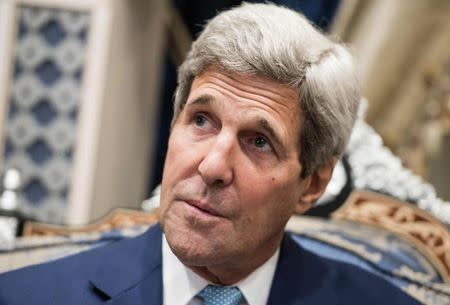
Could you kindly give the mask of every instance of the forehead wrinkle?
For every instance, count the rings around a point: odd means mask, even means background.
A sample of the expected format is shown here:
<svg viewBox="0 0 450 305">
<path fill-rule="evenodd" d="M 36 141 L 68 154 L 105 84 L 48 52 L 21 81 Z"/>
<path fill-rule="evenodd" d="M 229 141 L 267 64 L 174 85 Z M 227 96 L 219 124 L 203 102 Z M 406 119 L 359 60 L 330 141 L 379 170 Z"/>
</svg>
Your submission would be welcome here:
<svg viewBox="0 0 450 305">
<path fill-rule="evenodd" d="M 262 96 L 272 99 L 271 95 L 280 97 L 285 98 L 292 99 L 298 102 L 299 94 L 297 88 L 289 85 L 269 78 L 262 75 L 249 75 L 230 72 L 214 65 L 212 65 L 206 69 L 199 75 L 197 77 L 204 75 L 221 80 L 224 82 L 231 83 L 225 79 L 230 79 L 239 85 L 243 84 L 243 79 L 247 79 L 253 84 L 248 87 L 263 90 L 267 93 Z M 270 86 L 267 86 L 267 83 L 271 83 L 274 85 L 273 87 L 277 86 L 282 89 L 286 89 L 291 91 L 292 94 L 280 95 L 278 89 L 271 89 Z"/>
<path fill-rule="evenodd" d="M 259 89 L 267 93 L 262 95 L 268 98 L 271 99 L 278 97 L 289 99 L 292 99 L 296 101 L 298 100 L 298 94 L 295 88 L 284 84 L 280 82 L 277 82 L 270 79 L 259 76 L 249 76 L 241 75 L 225 74 L 226 78 L 228 78 L 239 84 L 242 84 L 242 81 L 238 78 L 246 78 L 250 79 L 252 83 L 249 87 Z M 272 83 L 276 86 L 281 87 L 279 88 L 290 90 L 292 94 L 280 94 L 278 89 L 273 89 L 269 86 L 258 81 L 259 79 L 267 81 Z M 223 81 L 226 82 L 226 80 Z M 271 97 L 274 96 L 274 98 Z M 218 74 L 221 75 L 223 74 Z"/>
<path fill-rule="evenodd" d="M 274 86 L 280 86 L 280 89 L 292 89 L 293 94 L 280 94 L 278 90 L 269 88 L 272 86 L 258 82 L 259 77 L 248 77 L 250 84 L 246 84 L 237 78 L 247 78 L 244 76 L 231 76 L 227 74 L 225 75 L 214 71 L 210 71 L 205 79 L 201 80 L 200 86 L 210 87 L 209 82 L 212 87 L 217 86 L 221 87 L 227 90 L 229 94 L 240 99 L 247 100 L 251 102 L 258 102 L 270 108 L 278 113 L 281 111 L 276 107 L 271 106 L 271 103 L 275 103 L 290 112 L 289 105 L 291 103 L 296 106 L 298 101 L 297 92 L 293 88 L 285 86 L 285 85 L 268 80 L 274 84 Z M 208 78 L 214 79 L 215 81 L 208 80 Z"/>
<path fill-rule="evenodd" d="M 231 84 L 220 79 L 215 77 L 215 83 L 204 81 L 198 85 L 198 88 L 202 87 L 204 89 L 211 89 L 217 92 L 216 86 L 227 89 L 225 92 L 217 90 L 222 94 L 228 97 L 237 102 L 249 105 L 252 109 L 256 103 L 265 107 L 277 114 L 280 119 L 287 113 L 291 121 L 294 122 L 297 120 L 297 109 L 299 112 L 299 108 L 296 101 L 291 101 L 293 106 L 295 110 L 293 111 L 288 103 L 281 102 L 276 99 L 268 98 L 263 95 L 259 93 L 251 93 L 237 89 Z M 210 105 L 213 101 L 216 102 L 221 102 L 219 104 L 223 107 L 225 106 L 221 100 L 217 100 L 214 96 L 206 93 L 201 95 L 206 95 L 210 96 L 209 103 Z M 220 84 L 219 86 L 217 83 L 218 81 Z"/>
</svg>

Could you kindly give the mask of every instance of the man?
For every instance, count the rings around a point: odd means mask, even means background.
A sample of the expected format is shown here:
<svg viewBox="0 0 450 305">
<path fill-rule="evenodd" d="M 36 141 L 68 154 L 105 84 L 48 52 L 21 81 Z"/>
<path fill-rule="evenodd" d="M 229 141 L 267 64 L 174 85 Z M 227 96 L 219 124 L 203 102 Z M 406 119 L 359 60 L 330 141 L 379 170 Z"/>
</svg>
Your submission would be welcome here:
<svg viewBox="0 0 450 305">
<path fill-rule="evenodd" d="M 344 48 L 318 32 L 300 15 L 287 9 L 266 4 L 246 4 L 213 18 L 196 41 L 179 71 L 179 84 L 175 98 L 175 110 L 162 184 L 160 225 L 152 228 L 141 236 L 50 263 L 5 274 L 0 280 L 0 304 L 133 304 L 171 305 L 214 304 L 284 305 L 293 304 L 418 304 L 399 290 L 381 279 L 348 265 L 320 258 L 304 250 L 284 233 L 285 224 L 295 211 L 306 211 L 322 194 L 331 176 L 334 164 L 346 145 L 358 109 L 359 91 L 351 56 Z"/>
</svg>

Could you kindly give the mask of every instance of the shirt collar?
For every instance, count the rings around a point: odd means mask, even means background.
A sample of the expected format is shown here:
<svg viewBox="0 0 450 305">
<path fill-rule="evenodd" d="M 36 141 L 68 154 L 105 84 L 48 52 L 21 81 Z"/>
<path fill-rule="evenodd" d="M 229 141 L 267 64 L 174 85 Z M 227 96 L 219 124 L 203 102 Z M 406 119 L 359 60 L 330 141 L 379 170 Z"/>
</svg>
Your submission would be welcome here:
<svg viewBox="0 0 450 305">
<path fill-rule="evenodd" d="M 201 291 L 205 287 L 210 283 L 195 273 L 183 264 L 178 259 L 172 251 L 169 246 L 164 235 L 163 236 L 162 248 L 163 268 L 163 305 L 185 305 Z M 245 278 L 234 285 L 240 289 L 247 301 L 248 305 L 265 305 L 268 299 L 271 286 L 279 256 L 279 247 L 271 258 Z"/>
<path fill-rule="evenodd" d="M 245 297 L 249 305 L 263 305 L 267 304 L 267 302 L 278 260 L 280 251 L 278 247 L 276 252 L 262 265 L 245 278 L 236 284 L 235 286 L 239 287 L 239 288 Z"/>
</svg>

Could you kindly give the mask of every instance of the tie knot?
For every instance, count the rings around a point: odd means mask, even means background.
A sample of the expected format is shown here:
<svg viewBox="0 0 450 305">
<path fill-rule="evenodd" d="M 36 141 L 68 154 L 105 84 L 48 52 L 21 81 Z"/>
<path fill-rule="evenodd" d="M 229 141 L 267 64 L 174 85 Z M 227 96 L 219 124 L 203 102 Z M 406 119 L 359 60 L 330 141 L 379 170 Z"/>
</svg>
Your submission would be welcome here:
<svg viewBox="0 0 450 305">
<path fill-rule="evenodd" d="M 243 296 L 239 288 L 235 287 L 223 287 L 212 285 L 208 285 L 202 290 L 197 295 L 202 298 L 205 305 L 238 305 L 243 298 Z"/>
</svg>

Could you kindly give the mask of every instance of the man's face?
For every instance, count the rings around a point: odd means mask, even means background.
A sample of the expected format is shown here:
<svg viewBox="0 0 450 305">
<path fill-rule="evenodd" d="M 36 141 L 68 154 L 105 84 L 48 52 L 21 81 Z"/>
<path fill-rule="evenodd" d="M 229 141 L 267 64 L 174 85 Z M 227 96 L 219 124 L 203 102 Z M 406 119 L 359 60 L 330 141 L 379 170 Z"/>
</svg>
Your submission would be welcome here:
<svg viewBox="0 0 450 305">
<path fill-rule="evenodd" d="M 264 78 L 229 74 L 210 69 L 195 78 L 187 102 L 176 120 L 170 137 L 162 184 L 161 203 L 161 225 L 171 248 L 183 263 L 189 266 L 225 266 L 238 268 L 240 264 L 257 267 L 273 254 L 281 240 L 285 224 L 309 187 L 309 179 L 300 180 L 299 146 L 300 114 L 297 91 L 289 87 Z"/>
</svg>

